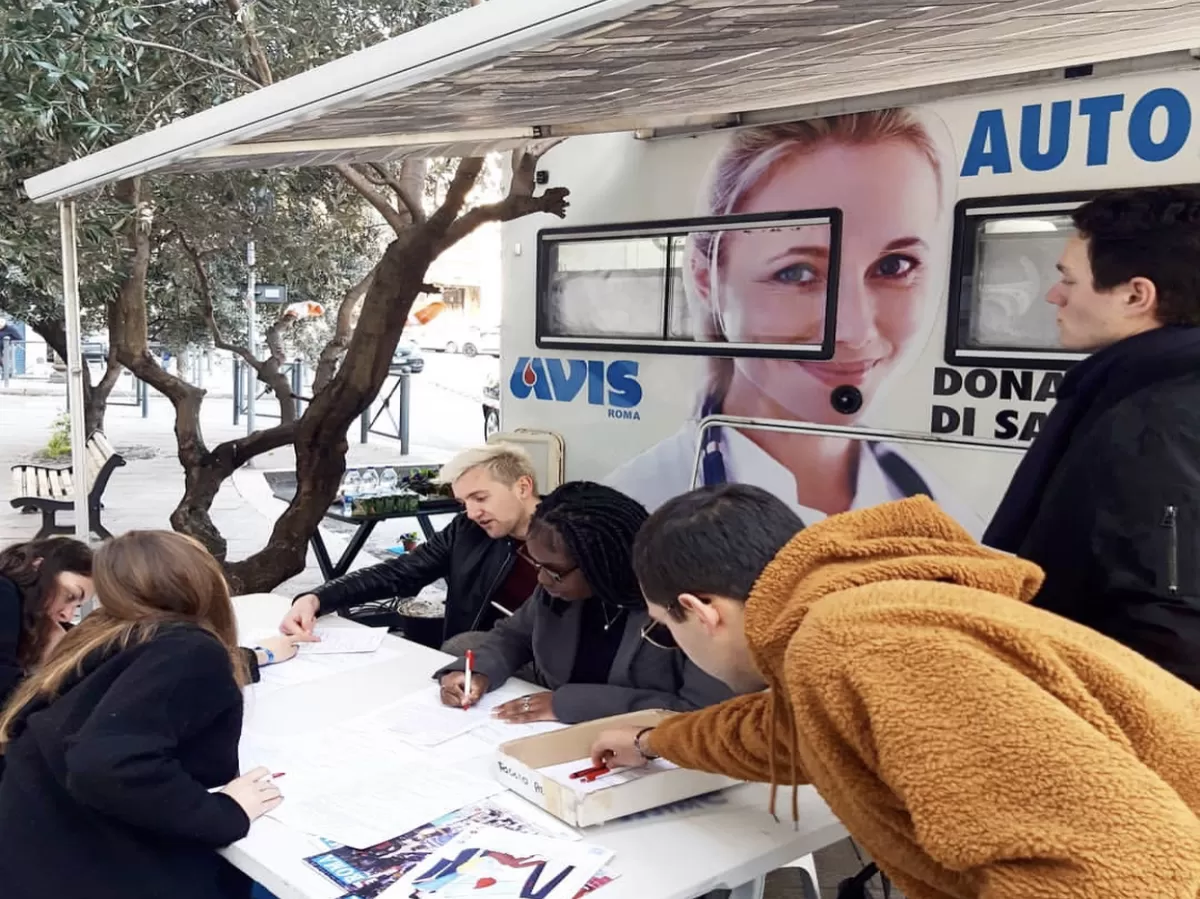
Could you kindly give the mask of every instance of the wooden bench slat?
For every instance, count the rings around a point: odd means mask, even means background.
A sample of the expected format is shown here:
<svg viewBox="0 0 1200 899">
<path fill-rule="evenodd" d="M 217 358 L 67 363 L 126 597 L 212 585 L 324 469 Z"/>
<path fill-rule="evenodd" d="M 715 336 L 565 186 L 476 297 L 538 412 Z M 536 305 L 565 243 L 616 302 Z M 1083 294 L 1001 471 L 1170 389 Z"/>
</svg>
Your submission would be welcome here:
<svg viewBox="0 0 1200 899">
<path fill-rule="evenodd" d="M 115 451 L 105 434 L 98 431 L 91 437 L 90 443 L 94 443 L 101 455 L 103 460 L 105 461 L 112 456 L 115 455 Z"/>
<path fill-rule="evenodd" d="M 81 474 L 72 467 L 28 465 L 11 467 L 15 495 L 11 503 L 14 507 L 23 506 L 28 510 L 40 511 L 42 515 L 42 527 L 36 536 L 71 533 L 72 527 L 56 524 L 56 514 L 75 500 L 75 490 L 86 488 L 91 531 L 104 539 L 112 536 L 100 520 L 101 496 L 113 469 L 127 464 L 102 433 L 98 432 L 87 441 L 84 452 L 84 470 Z"/>
</svg>

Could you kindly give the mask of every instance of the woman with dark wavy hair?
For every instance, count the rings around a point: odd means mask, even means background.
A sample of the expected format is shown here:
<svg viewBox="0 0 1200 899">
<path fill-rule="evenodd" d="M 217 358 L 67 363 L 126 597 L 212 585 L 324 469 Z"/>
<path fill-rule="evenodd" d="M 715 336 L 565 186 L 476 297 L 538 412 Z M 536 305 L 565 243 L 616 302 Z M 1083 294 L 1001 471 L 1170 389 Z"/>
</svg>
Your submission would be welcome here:
<svg viewBox="0 0 1200 899">
<path fill-rule="evenodd" d="M 48 656 L 65 634 L 80 605 L 92 595 L 92 551 L 86 544 L 63 536 L 18 543 L 0 551 L 0 705 L 4 704 L 22 680 Z"/>
</svg>

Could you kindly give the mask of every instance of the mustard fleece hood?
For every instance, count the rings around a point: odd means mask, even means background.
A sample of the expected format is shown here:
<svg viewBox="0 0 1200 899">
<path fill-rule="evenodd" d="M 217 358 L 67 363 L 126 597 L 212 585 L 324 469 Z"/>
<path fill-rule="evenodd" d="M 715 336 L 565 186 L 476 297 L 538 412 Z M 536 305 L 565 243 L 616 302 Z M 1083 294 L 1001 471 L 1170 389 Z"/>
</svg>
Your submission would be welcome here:
<svg viewBox="0 0 1200 899">
<path fill-rule="evenodd" d="M 758 577 L 747 603 L 745 628 L 757 667 L 771 681 L 788 643 L 812 605 L 828 595 L 859 586 L 893 580 L 942 581 L 999 594 L 1023 603 L 1031 601 L 1041 586 L 1043 574 L 1036 564 L 984 547 L 928 497 L 920 496 L 832 516 L 800 532 L 784 547 Z"/>
<path fill-rule="evenodd" d="M 796 784 L 798 736 L 783 679 L 785 651 L 813 604 L 830 595 L 856 587 L 890 581 L 940 581 L 983 590 L 1027 604 L 1040 588 L 1044 575 L 1036 565 L 980 545 L 928 497 L 920 496 L 836 515 L 801 531 L 780 551 L 757 579 L 746 604 L 744 629 L 755 664 L 771 689 L 770 744 L 774 743 L 778 725 L 785 727 L 790 757 L 790 783 Z M 778 782 L 772 757 L 770 811 L 774 815 Z M 792 790 L 792 819 L 798 818 L 796 786 Z"/>
</svg>

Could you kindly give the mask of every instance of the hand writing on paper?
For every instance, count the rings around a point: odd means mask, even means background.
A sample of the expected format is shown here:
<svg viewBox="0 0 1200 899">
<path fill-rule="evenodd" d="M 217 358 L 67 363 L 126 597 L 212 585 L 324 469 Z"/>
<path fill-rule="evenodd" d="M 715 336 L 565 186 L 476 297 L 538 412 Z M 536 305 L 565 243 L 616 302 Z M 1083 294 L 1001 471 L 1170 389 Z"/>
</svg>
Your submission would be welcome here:
<svg viewBox="0 0 1200 899">
<path fill-rule="evenodd" d="M 320 639 L 313 634 L 320 605 L 318 597 L 312 594 L 307 594 L 296 599 L 279 627 L 282 634 L 295 637 L 299 642 L 316 642 Z"/>
<path fill-rule="evenodd" d="M 644 730 L 644 727 L 635 725 L 612 729 L 602 732 L 593 745 L 591 753 L 592 762 L 596 765 L 606 765 L 610 767 L 638 767 L 646 764 L 648 760 L 637 747 L 636 740 L 638 733 Z"/>
<path fill-rule="evenodd" d="M 272 779 L 269 768 L 259 767 L 228 783 L 221 791 L 237 802 L 252 822 L 273 810 L 282 802 L 281 792 Z"/>
<path fill-rule="evenodd" d="M 552 705 L 552 692 L 544 691 L 513 700 L 498 706 L 493 712 L 493 716 L 511 724 L 519 724 L 544 721 L 557 721 Z"/>
<path fill-rule="evenodd" d="M 444 705 L 467 708 L 477 703 L 487 690 L 489 682 L 487 677 L 477 672 L 472 673 L 471 693 L 469 697 L 464 694 L 465 674 L 461 672 L 449 672 L 440 679 L 440 697 Z"/>
</svg>

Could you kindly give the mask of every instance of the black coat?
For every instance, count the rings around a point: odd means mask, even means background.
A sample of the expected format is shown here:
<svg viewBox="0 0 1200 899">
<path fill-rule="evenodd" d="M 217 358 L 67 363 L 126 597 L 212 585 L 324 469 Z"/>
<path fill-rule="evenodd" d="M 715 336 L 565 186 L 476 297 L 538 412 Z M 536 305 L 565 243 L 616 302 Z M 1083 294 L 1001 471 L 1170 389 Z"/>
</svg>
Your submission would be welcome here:
<svg viewBox="0 0 1200 899">
<path fill-rule="evenodd" d="M 249 819 L 233 799 L 211 791 L 237 777 L 243 697 L 233 677 L 227 653 L 215 638 L 198 628 L 176 624 L 142 645 L 85 661 L 83 674 L 68 682 L 58 699 L 34 705 L 17 721 L 0 790 L 0 893 L 6 899 L 238 899 L 249 896 L 250 882 L 214 851 L 247 835 Z"/>
<path fill-rule="evenodd" d="M 313 591 L 319 597 L 322 614 L 395 597 L 410 597 L 440 578 L 447 580 L 446 611 L 443 640 L 469 630 L 488 630 L 504 614 L 489 604 L 515 563 L 516 542 L 509 538 L 493 539 L 463 513 L 456 516 L 450 524 L 412 552 L 400 557 L 344 575 Z"/>
<path fill-rule="evenodd" d="M 1043 568 L 1047 578 L 1034 604 L 1101 632 L 1131 648 L 1195 686 L 1200 687 L 1200 329 L 1171 328 L 1128 339 L 1079 364 L 1082 390 L 1060 393 L 1059 403 L 1070 402 L 1069 421 L 1051 437 L 1059 446 L 1034 466 L 1021 465 L 1009 494 L 1025 493 L 1030 516 L 1010 516 L 1007 527 L 994 522 L 983 542 L 1013 551 Z"/>
<path fill-rule="evenodd" d="M 18 660 L 19 645 L 22 634 L 22 620 L 24 604 L 23 594 L 17 584 L 5 577 L 0 576 L 0 705 L 6 704 L 9 697 L 25 676 L 25 672 Z"/>
</svg>

